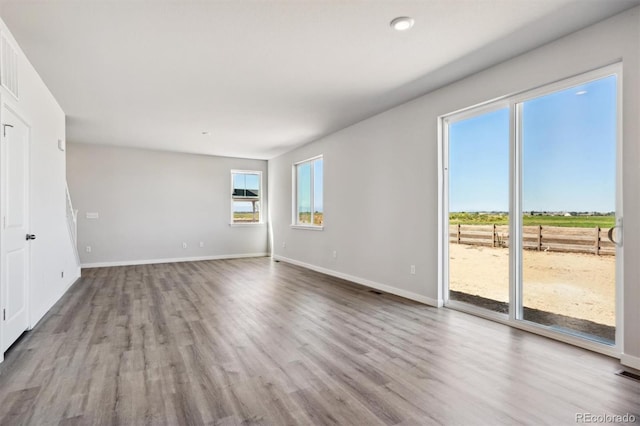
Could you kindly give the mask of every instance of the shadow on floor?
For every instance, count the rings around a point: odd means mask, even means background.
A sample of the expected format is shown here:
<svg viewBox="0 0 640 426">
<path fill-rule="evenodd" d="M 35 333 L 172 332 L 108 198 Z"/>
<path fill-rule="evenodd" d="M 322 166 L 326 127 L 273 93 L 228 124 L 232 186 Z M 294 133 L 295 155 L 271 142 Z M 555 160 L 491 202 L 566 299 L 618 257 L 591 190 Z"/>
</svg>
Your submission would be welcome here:
<svg viewBox="0 0 640 426">
<path fill-rule="evenodd" d="M 615 341 L 615 327 L 597 323 L 592 321 L 570 317 L 563 315 L 526 307 L 524 307 L 523 314 L 523 318 L 528 321 L 570 332 L 581 334 L 606 344 L 613 344 Z M 504 313 L 508 313 L 508 303 L 494 300 L 461 292 L 450 290 L 450 299 L 480 307 L 495 312 Z"/>
</svg>

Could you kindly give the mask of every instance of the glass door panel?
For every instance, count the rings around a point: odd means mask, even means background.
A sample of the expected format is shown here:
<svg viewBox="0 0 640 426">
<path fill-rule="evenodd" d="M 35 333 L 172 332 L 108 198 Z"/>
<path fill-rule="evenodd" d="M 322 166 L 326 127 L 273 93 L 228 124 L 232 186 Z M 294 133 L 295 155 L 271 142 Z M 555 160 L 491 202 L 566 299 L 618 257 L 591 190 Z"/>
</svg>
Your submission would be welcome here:
<svg viewBox="0 0 640 426">
<path fill-rule="evenodd" d="M 518 107 L 521 139 L 521 171 L 522 181 L 521 196 L 523 232 L 521 238 L 521 310 L 518 314 L 519 318 L 567 333 L 609 344 L 615 343 L 616 247 L 607 237 L 608 230 L 615 226 L 616 194 L 617 114 L 617 83 L 614 75 L 522 102 Z"/>
<path fill-rule="evenodd" d="M 509 177 L 510 121 L 509 107 L 457 120 L 451 120 L 448 124 L 448 181 L 449 243 L 448 250 L 449 300 L 466 303 L 491 311 L 507 314 L 509 310 L 509 254 L 508 241 L 509 219 Z"/>
</svg>

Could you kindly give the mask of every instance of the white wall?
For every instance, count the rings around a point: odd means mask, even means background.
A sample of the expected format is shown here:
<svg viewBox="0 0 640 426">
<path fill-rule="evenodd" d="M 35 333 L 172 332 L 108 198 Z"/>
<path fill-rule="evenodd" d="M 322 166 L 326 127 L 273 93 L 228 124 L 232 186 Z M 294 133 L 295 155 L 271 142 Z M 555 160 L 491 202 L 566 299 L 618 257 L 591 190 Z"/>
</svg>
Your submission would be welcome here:
<svg viewBox="0 0 640 426">
<path fill-rule="evenodd" d="M 624 190 L 625 229 L 624 302 L 624 363 L 640 369 L 640 263 L 634 260 L 640 258 L 640 224 L 634 218 L 640 217 L 640 159 L 638 118 L 640 114 L 640 45 L 640 8 L 636 8 L 491 68 L 269 161 L 270 199 L 274 256 L 430 303 L 442 304 L 438 274 L 438 151 L 437 118 L 441 115 L 502 96 L 523 91 L 622 60 L 624 64 L 623 86 Z M 322 232 L 291 229 L 291 163 L 319 154 L 324 154 L 325 192 L 324 196 L 325 228 Z M 410 264 L 416 265 L 416 275 L 409 275 Z M 335 260 L 330 256 L 334 249 L 339 253 Z"/>
<path fill-rule="evenodd" d="M 263 171 L 263 189 L 267 188 L 267 162 L 263 161 L 102 146 L 90 144 L 68 144 L 68 172 L 69 186 L 75 207 L 79 210 L 78 229 L 78 245 L 83 266 L 98 266 L 118 264 L 134 264 L 182 259 L 262 256 L 268 253 L 266 224 L 230 226 L 231 169 Z M 86 212 L 98 212 L 99 219 L 86 219 Z M 263 196 L 263 209 L 266 209 L 266 195 Z M 91 246 L 91 253 L 86 253 L 86 246 Z M 187 243 L 187 249 L 182 248 L 183 241 Z M 204 247 L 198 246 L 202 240 Z"/>
<path fill-rule="evenodd" d="M 57 141 L 65 139 L 65 117 L 64 113 L 22 51 L 19 51 L 19 100 L 17 100 L 3 88 L 0 88 L 0 101 L 12 108 L 31 127 L 31 173 L 30 177 L 31 233 L 36 234 L 37 239 L 31 242 L 31 269 L 29 289 L 29 320 L 32 328 L 80 275 L 80 269 L 76 262 L 67 226 L 65 190 L 65 152 L 58 150 Z M 0 31 L 8 35 L 16 47 L 17 45 L 4 22 L 0 21 Z"/>
</svg>

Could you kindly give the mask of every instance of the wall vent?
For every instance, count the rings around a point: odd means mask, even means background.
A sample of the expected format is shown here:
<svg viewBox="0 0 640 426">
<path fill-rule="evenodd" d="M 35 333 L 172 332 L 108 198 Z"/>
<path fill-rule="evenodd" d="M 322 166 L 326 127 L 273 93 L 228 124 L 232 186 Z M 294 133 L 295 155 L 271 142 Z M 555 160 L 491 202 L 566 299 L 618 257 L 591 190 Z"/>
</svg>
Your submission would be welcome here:
<svg viewBox="0 0 640 426">
<path fill-rule="evenodd" d="M 18 54 L 4 34 L 0 35 L 0 84 L 4 87 L 18 99 Z"/>
</svg>

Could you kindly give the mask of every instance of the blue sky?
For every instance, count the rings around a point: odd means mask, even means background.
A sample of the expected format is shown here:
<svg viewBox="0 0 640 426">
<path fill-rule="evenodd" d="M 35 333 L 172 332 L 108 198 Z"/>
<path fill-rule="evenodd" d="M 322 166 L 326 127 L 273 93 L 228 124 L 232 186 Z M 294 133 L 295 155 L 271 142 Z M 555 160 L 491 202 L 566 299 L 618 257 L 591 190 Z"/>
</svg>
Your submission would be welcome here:
<svg viewBox="0 0 640 426">
<path fill-rule="evenodd" d="M 523 130 L 523 211 L 594 211 L 607 212 L 615 210 L 616 107 L 616 78 L 612 76 L 528 101 L 523 104 L 522 126 Z M 449 183 L 450 187 L 450 211 L 508 211 L 509 173 L 509 112 L 507 108 L 453 123 L 450 127 Z"/>
<path fill-rule="evenodd" d="M 298 166 L 298 197 L 299 211 L 310 211 L 311 207 L 311 173 L 312 165 L 313 163 L 314 181 L 314 212 L 323 212 L 323 159 L 319 159 L 311 163 L 302 164 Z"/>
<path fill-rule="evenodd" d="M 259 179 L 259 175 L 255 174 L 250 174 L 238 173 L 233 175 L 234 181 L 234 188 L 242 189 L 259 190 L 260 184 Z"/>
<path fill-rule="evenodd" d="M 509 211 L 509 109 L 505 108 L 500 110 L 453 123 L 450 127 L 449 166 L 450 212 L 466 211 Z"/>
</svg>

